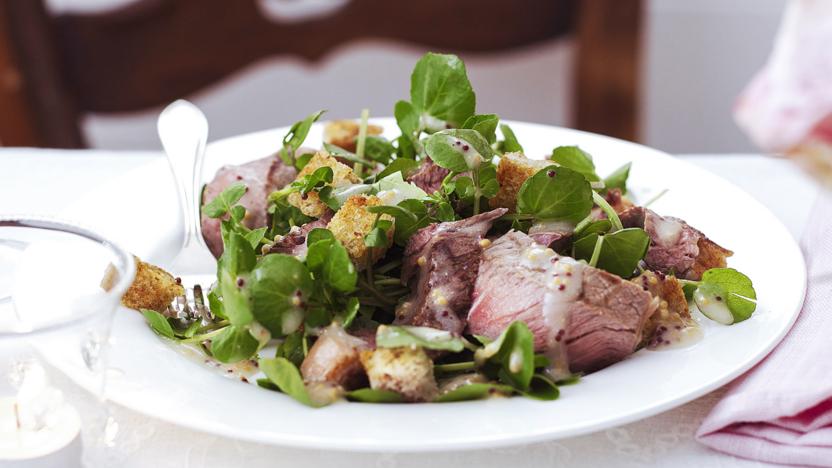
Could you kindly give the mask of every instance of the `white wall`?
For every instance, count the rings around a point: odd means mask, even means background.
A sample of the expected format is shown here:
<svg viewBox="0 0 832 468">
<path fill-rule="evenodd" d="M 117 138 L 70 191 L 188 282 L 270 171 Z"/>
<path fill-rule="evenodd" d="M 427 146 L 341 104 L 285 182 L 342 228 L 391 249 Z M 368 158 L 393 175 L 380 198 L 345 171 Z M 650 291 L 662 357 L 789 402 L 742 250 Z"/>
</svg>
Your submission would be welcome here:
<svg viewBox="0 0 832 468">
<path fill-rule="evenodd" d="M 648 4 L 644 65 L 643 142 L 671 152 L 725 152 L 754 151 L 731 119 L 731 106 L 737 94 L 766 60 L 786 0 L 651 0 Z M 259 129 L 288 124 L 319 108 L 330 108 L 330 117 L 355 117 L 361 108 L 369 107 L 374 115 L 391 114 L 394 101 L 407 96 L 409 71 L 422 51 L 415 48 L 377 43 L 350 44 L 321 63 L 312 65 L 291 59 L 276 59 L 255 65 L 215 88 L 193 98 L 208 114 L 214 139 Z M 512 53 L 465 58 L 478 96 L 478 108 L 507 118 L 567 125 L 571 50 L 567 42 L 556 41 Z M 89 116 L 83 125 L 93 146 L 111 148 L 158 148 L 155 133 L 155 109 L 141 114 L 115 117 Z M 98 8 L 131 0 L 49 0 L 58 9 Z"/>
</svg>

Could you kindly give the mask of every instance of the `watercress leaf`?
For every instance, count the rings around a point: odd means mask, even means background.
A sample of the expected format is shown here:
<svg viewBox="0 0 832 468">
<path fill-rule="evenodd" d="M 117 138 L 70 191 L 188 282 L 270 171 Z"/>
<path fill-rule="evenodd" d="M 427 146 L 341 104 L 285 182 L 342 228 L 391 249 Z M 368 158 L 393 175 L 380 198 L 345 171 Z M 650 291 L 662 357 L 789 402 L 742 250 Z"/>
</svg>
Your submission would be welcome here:
<svg viewBox="0 0 832 468">
<path fill-rule="evenodd" d="M 474 92 L 468 79 L 464 63 L 457 56 L 432 53 L 426 53 L 417 63 L 411 75 L 411 103 L 418 114 L 425 114 L 448 122 L 457 126 L 474 114 L 476 100 Z"/>
<path fill-rule="evenodd" d="M 259 367 L 273 384 L 277 386 L 279 390 L 305 405 L 313 407 L 319 406 L 310 398 L 298 368 L 293 363 L 286 359 L 281 357 L 267 359 L 259 359 Z"/>
<path fill-rule="evenodd" d="M 347 302 L 343 311 L 338 314 L 338 318 L 342 325 L 345 329 L 349 327 L 355 319 L 360 308 L 360 303 L 357 297 L 350 297 Z"/>
<path fill-rule="evenodd" d="M 246 228 L 241 224 L 244 218 L 246 213 L 246 208 L 240 205 L 236 205 L 230 208 L 230 218 L 237 224 L 233 224 L 233 226 L 239 233 L 240 231 L 244 232 Z"/>
<path fill-rule="evenodd" d="M 301 155 L 296 158 L 295 163 L 295 168 L 299 171 L 303 169 L 315 154 L 310 152 L 311 153 L 306 153 Z"/>
<path fill-rule="evenodd" d="M 224 190 L 212 200 L 203 206 L 202 211 L 205 215 L 211 218 L 219 218 L 225 215 L 230 211 L 232 206 L 238 202 L 246 192 L 247 188 L 242 182 L 238 182 L 231 185 Z"/>
<path fill-rule="evenodd" d="M 389 215 L 394 217 L 398 219 L 400 217 L 406 217 L 415 222 L 419 219 L 416 214 L 406 208 L 402 206 L 379 205 L 377 206 L 371 206 L 367 208 L 367 211 L 371 213 L 381 213 Z M 420 202 L 419 206 L 423 206 Z"/>
<path fill-rule="evenodd" d="M 255 248 L 247 237 L 240 234 L 234 231 L 227 233 L 227 241 L 224 246 L 224 250 L 219 262 L 219 268 L 226 271 L 231 275 L 236 276 L 246 273 L 254 267 L 256 260 Z"/>
<path fill-rule="evenodd" d="M 416 150 L 414 145 L 413 140 L 406 135 L 401 135 L 396 138 L 396 154 L 398 159 L 404 159 L 415 160 L 416 156 Z"/>
<path fill-rule="evenodd" d="M 706 313 L 718 307 L 720 303 L 724 303 L 731 315 L 733 320 L 717 320 L 722 323 L 728 324 L 741 322 L 751 317 L 756 308 L 756 293 L 751 280 L 744 274 L 734 269 L 728 268 L 715 268 L 706 271 L 702 276 L 701 282 L 693 297 L 700 310 L 711 318 L 716 320 L 711 314 Z"/>
<path fill-rule="evenodd" d="M 371 135 L 365 137 L 364 158 L 381 163 L 385 165 L 389 163 L 396 149 L 391 142 L 383 137 Z"/>
<path fill-rule="evenodd" d="M 238 285 L 238 280 L 242 278 L 245 283 L 245 276 L 232 275 L 228 270 L 222 269 L 218 269 L 218 282 L 223 301 L 223 311 L 233 325 L 243 326 L 249 324 L 254 320 L 249 300 L 248 293 Z"/>
<path fill-rule="evenodd" d="M 403 397 L 398 393 L 393 391 L 378 389 L 366 388 L 362 388 L 345 393 L 345 397 L 349 400 L 352 401 L 368 403 L 398 403 L 403 401 Z"/>
<path fill-rule="evenodd" d="M 222 363 L 232 363 L 251 358 L 255 354 L 259 347 L 259 342 L 250 332 L 247 326 L 238 326 L 230 325 L 212 339 L 210 348 L 212 356 Z"/>
<path fill-rule="evenodd" d="M 500 118 L 495 114 L 480 114 L 469 117 L 463 124 L 461 128 L 476 130 L 478 132 L 487 140 L 489 144 L 493 144 L 496 139 L 496 129 Z"/>
<path fill-rule="evenodd" d="M 228 319 L 227 315 L 225 314 L 223 302 L 218 294 L 217 289 L 213 289 L 207 294 L 209 309 L 214 316 L 223 319 Z"/>
<path fill-rule="evenodd" d="M 454 180 L 454 192 L 461 198 L 466 198 L 473 197 L 475 190 L 474 184 L 473 180 L 469 177 L 465 176 L 461 176 Z"/>
<path fill-rule="evenodd" d="M 496 169 L 494 165 L 490 163 L 484 163 L 479 169 L 479 174 L 480 192 L 483 197 L 490 198 L 495 197 L 499 190 L 499 183 L 497 179 Z"/>
<path fill-rule="evenodd" d="M 180 332 L 177 331 L 176 334 L 178 337 L 187 338 L 191 338 L 195 335 L 197 330 L 202 326 L 202 322 L 200 320 L 196 320 L 189 325 L 186 329 Z"/>
<path fill-rule="evenodd" d="M 332 322 L 332 315 L 328 309 L 328 308 L 321 306 L 313 306 L 306 309 L 305 325 L 306 329 L 312 329 L 326 326 Z"/>
<path fill-rule="evenodd" d="M 334 173 L 332 169 L 326 165 L 317 169 L 310 174 L 304 177 L 301 181 L 300 192 L 304 194 L 321 187 L 332 182 Z"/>
<path fill-rule="evenodd" d="M 529 390 L 523 393 L 524 396 L 540 400 L 549 401 L 557 399 L 559 396 L 559 390 L 556 383 L 546 376 L 538 373 L 539 374 L 534 374 L 531 380 Z"/>
<path fill-rule="evenodd" d="M 394 110 L 394 115 L 398 125 L 403 135 L 407 137 L 408 141 L 412 142 L 411 138 L 415 137 L 417 132 L 419 131 L 419 114 L 411 103 L 400 99 L 395 105 Z"/>
<path fill-rule="evenodd" d="M 318 191 L 318 195 L 320 200 L 324 202 L 330 209 L 334 211 L 338 211 L 341 207 L 343 203 L 340 198 L 334 195 L 332 186 L 325 186 Z"/>
<path fill-rule="evenodd" d="M 323 228 L 316 228 L 307 233 L 307 247 L 319 241 L 324 240 L 335 240 L 334 234 L 330 230 Z"/>
<path fill-rule="evenodd" d="M 383 248 L 388 247 L 388 241 L 387 230 L 381 227 L 377 226 L 364 236 L 364 244 L 368 247 L 379 248 Z"/>
<path fill-rule="evenodd" d="M 428 349 L 449 351 L 454 352 L 461 352 L 464 348 L 464 342 L 462 338 L 447 331 L 428 327 L 385 325 L 380 325 L 377 330 L 376 337 L 376 345 L 380 347 L 390 348 L 416 346 Z"/>
<path fill-rule="evenodd" d="M 554 149 L 550 158 L 553 161 L 564 167 L 568 168 L 580 173 L 590 182 L 600 180 L 600 177 L 596 174 L 594 164 L 591 155 L 590 155 L 576 146 L 561 146 Z"/>
<path fill-rule="evenodd" d="M 427 140 L 426 150 L 435 164 L 456 173 L 462 173 L 479 167 L 483 161 L 490 161 L 493 157 L 493 151 L 484 137 L 474 130 L 468 129 L 452 129 L 435 133 Z"/>
<path fill-rule="evenodd" d="M 349 293 L 355 290 L 357 279 L 357 272 L 346 250 L 340 242 L 333 238 L 332 240 L 319 241 L 308 245 L 306 261 L 307 265 L 317 279 L 322 280 L 334 290 L 344 293 Z"/>
<path fill-rule="evenodd" d="M 515 152 L 524 152 L 524 149 L 518 141 L 512 129 L 506 124 L 501 124 L 500 129 L 504 139 L 499 143 L 498 148 L 502 153 Z"/>
<path fill-rule="evenodd" d="M 267 230 L 266 226 L 261 228 L 253 229 L 244 235 L 245 238 L 249 243 L 255 250 L 262 240 Z"/>
<path fill-rule="evenodd" d="M 280 357 L 285 358 L 297 366 L 300 366 L 304 358 L 305 358 L 303 349 L 304 333 L 300 330 L 287 335 L 286 337 L 277 347 L 275 357 Z"/>
<path fill-rule="evenodd" d="M 386 166 L 377 176 L 379 180 L 395 173 L 401 173 L 403 178 L 407 178 L 411 174 L 416 171 L 420 164 L 416 160 L 399 157 Z"/>
<path fill-rule="evenodd" d="M 260 324 L 270 331 L 273 336 L 278 337 L 287 335 L 297 330 L 303 321 L 305 306 L 314 290 L 313 280 L 306 266 L 295 257 L 281 254 L 272 254 L 261 258 L 251 273 L 245 287 L 250 297 L 252 314 Z"/>
<path fill-rule="evenodd" d="M 510 324 L 497 339 L 477 350 L 474 357 L 478 363 L 489 363 L 497 365 L 499 369 L 497 374 L 502 382 L 506 383 L 521 391 L 528 391 L 534 371 L 534 350 L 533 346 L 534 336 L 523 321 L 515 321 Z"/>
<path fill-rule="evenodd" d="M 166 317 L 157 311 L 145 309 L 140 310 L 148 324 L 154 332 L 161 336 L 171 339 L 175 339 L 175 334 L 173 329 Z"/>
<path fill-rule="evenodd" d="M 578 222 L 586 217 L 590 212 L 593 205 L 592 190 L 588 181 L 579 173 L 567 168 L 552 165 L 542 169 L 525 181 L 518 192 L 517 203 L 517 211 L 521 214 L 532 214 L 536 219 Z"/>
<path fill-rule="evenodd" d="M 643 258 L 649 245 L 650 238 L 642 228 L 627 228 L 604 236 L 599 258 L 596 267 L 625 278 L 630 278 L 636 269 L 639 261 Z M 575 258 L 589 260 L 593 254 L 599 233 L 595 232 L 585 235 L 574 243 Z"/>
<path fill-rule="evenodd" d="M 304 119 L 294 123 L 283 139 L 283 145 L 279 152 L 281 159 L 290 166 L 294 164 L 295 153 L 305 140 L 313 123 L 318 120 L 325 110 L 321 110 L 311 114 Z"/>
<path fill-rule="evenodd" d="M 620 189 L 622 194 L 627 194 L 627 186 L 626 186 L 631 166 L 631 163 L 627 163 L 614 171 L 604 179 L 605 188 L 608 189 L 616 188 Z"/>
<path fill-rule="evenodd" d="M 596 233 L 608 233 L 612 226 L 611 223 L 608 219 L 602 219 L 593 221 L 586 225 L 580 232 L 576 230 L 574 234 L 575 243 L 576 242 L 590 234 Z"/>
<path fill-rule="evenodd" d="M 510 395 L 515 391 L 511 386 L 495 383 L 490 383 L 477 382 L 464 385 L 441 395 L 433 401 L 439 403 L 463 401 L 482 399 L 497 394 Z"/>
<path fill-rule="evenodd" d="M 693 300 L 693 295 L 696 290 L 698 286 L 698 282 L 688 282 L 682 284 L 682 288 L 685 295 L 687 301 Z"/>
<path fill-rule="evenodd" d="M 401 214 L 392 214 L 395 218 L 394 242 L 399 245 L 405 246 L 410 237 L 418 230 L 428 225 L 430 221 L 428 214 L 427 209 L 422 201 L 414 199 L 409 199 L 401 202 L 396 206 L 402 209 Z"/>
<path fill-rule="evenodd" d="M 456 214 L 454 211 L 452 206 L 447 202 L 441 202 L 436 205 L 436 210 L 435 215 L 437 219 L 442 222 L 448 222 L 456 220 Z"/>
</svg>

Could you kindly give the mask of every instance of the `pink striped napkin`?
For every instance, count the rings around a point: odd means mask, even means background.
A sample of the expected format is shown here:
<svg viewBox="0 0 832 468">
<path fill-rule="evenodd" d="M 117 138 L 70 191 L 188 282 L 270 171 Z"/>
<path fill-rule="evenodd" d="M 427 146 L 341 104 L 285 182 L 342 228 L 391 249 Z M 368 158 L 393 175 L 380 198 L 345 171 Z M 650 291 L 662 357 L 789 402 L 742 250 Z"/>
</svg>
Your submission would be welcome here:
<svg viewBox="0 0 832 468">
<path fill-rule="evenodd" d="M 700 442 L 716 450 L 746 458 L 775 463 L 827 467 L 832 467 L 832 194 L 826 193 L 821 196 L 813 209 L 810 226 L 804 236 L 802 247 L 808 263 L 808 290 L 803 309 L 792 330 L 775 350 L 761 363 L 736 382 L 703 422 L 696 435 Z"/>
</svg>

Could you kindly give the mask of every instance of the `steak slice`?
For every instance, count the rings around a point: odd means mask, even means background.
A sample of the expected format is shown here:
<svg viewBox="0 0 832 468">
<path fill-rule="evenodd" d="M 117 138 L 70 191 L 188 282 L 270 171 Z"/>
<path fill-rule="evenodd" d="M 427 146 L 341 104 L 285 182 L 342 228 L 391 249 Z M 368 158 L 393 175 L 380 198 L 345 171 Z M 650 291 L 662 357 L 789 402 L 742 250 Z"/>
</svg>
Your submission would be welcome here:
<svg viewBox="0 0 832 468">
<path fill-rule="evenodd" d="M 643 228 L 650 237 L 650 244 L 644 260 L 648 267 L 652 270 L 690 280 L 699 280 L 704 272 L 711 268 L 718 268 L 727 266 L 726 258 L 734 253 L 725 249 L 708 239 L 704 234 L 690 226 L 683 220 L 671 217 L 663 217 L 648 209 L 641 207 L 632 207 L 619 214 L 624 227 L 634 227 Z"/>
<path fill-rule="evenodd" d="M 321 218 L 307 223 L 301 226 L 293 226 L 289 232 L 284 236 L 277 238 L 273 244 L 268 248 L 268 254 L 277 253 L 291 255 L 304 259 L 308 248 L 306 241 L 306 237 L 313 229 L 320 228 L 326 228 L 333 215 L 332 211 L 327 211 Z"/>
<path fill-rule="evenodd" d="M 300 367 L 304 382 L 309 383 L 323 383 L 339 385 L 347 389 L 357 388 L 366 383 L 366 376 L 360 360 L 360 351 L 371 349 L 371 345 L 363 339 L 349 334 L 338 324 L 332 324 L 324 330 L 309 350 Z"/>
<path fill-rule="evenodd" d="M 444 178 L 449 174 L 448 170 L 437 165 L 428 157 L 426 157 L 417 171 L 410 175 L 406 181 L 413 183 L 425 192 L 431 194 L 440 189 Z"/>
<path fill-rule="evenodd" d="M 471 294 L 476 277 L 482 251 L 489 243 L 484 237 L 495 220 L 507 212 L 503 207 L 459 221 L 432 224 L 416 232 L 409 241 L 405 249 L 402 270 L 402 283 L 411 285 L 413 295 L 397 309 L 395 323 L 400 324 L 438 328 L 459 334 L 465 329 L 465 316 L 471 303 Z"/>
<path fill-rule="evenodd" d="M 245 225 L 251 229 L 267 226 L 268 222 L 267 208 L 269 195 L 272 191 L 282 188 L 293 181 L 296 175 L 296 170 L 284 164 L 281 159 L 275 156 L 271 156 L 239 165 L 226 165 L 218 170 L 213 180 L 205 186 L 202 196 L 202 205 L 207 204 L 233 183 L 241 182 L 246 185 L 247 191 L 238 203 L 246 208 Z M 219 257 L 223 251 L 223 243 L 220 228 L 221 220 L 207 217 L 201 214 L 201 224 L 203 237 L 210 251 L 215 257 Z"/>
<path fill-rule="evenodd" d="M 652 312 L 651 295 L 640 287 L 619 277 L 568 257 L 559 256 L 553 251 L 535 243 L 532 238 L 522 232 L 510 231 L 492 244 L 483 254 L 474 291 L 474 300 L 467 319 L 469 333 L 496 338 L 514 321 L 523 320 L 534 335 L 534 344 L 537 351 L 547 353 L 553 362 L 552 372 L 559 378 L 567 372 L 592 372 L 621 360 L 634 352 L 640 341 L 641 333 L 646 321 Z"/>
</svg>

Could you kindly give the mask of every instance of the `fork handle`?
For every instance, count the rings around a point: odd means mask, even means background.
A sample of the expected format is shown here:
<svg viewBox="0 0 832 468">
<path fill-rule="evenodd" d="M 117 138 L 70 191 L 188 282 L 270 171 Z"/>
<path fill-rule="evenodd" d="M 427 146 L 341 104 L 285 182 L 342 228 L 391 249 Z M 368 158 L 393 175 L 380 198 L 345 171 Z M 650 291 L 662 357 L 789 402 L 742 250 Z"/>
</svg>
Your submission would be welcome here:
<svg viewBox="0 0 832 468">
<path fill-rule="evenodd" d="M 202 112 L 193 104 L 185 100 L 178 100 L 163 109 L 158 121 L 158 132 L 176 182 L 185 228 L 185 235 L 182 248 L 199 244 L 206 246 L 201 234 L 200 206 L 201 202 L 202 168 L 208 134 L 207 120 Z"/>
</svg>

